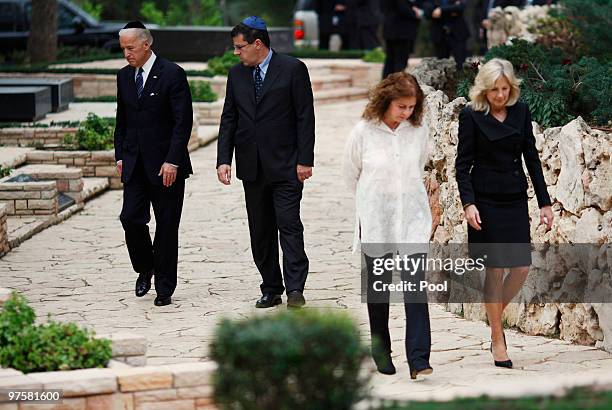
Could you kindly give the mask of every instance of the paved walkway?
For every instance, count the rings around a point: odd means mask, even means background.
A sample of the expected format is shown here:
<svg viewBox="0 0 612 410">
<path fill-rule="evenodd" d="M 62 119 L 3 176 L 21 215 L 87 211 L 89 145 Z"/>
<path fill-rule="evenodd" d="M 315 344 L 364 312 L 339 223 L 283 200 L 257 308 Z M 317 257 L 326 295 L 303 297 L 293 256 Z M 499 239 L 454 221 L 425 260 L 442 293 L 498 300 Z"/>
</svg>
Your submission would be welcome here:
<svg viewBox="0 0 612 410">
<path fill-rule="evenodd" d="M 236 181 L 228 188 L 216 182 L 215 168 L 216 144 L 192 153 L 196 175 L 188 180 L 181 235 L 179 282 L 173 305 L 161 308 L 153 307 L 154 292 L 140 300 L 133 295 L 134 274 L 131 270 L 118 217 L 122 193 L 113 190 L 88 203 L 83 211 L 57 226 L 47 229 L 0 259 L 0 286 L 18 289 L 29 299 L 41 319 L 51 312 L 53 319 L 75 321 L 94 328 L 100 333 L 129 331 L 148 337 L 148 364 L 204 360 L 217 321 L 222 317 L 242 318 L 254 314 L 270 315 L 271 311 L 256 311 L 253 305 L 259 294 L 259 276 L 252 262 L 241 184 Z M 612 388 L 612 355 L 590 347 L 576 346 L 562 341 L 507 332 L 510 355 L 516 366 L 515 370 L 495 369 L 488 348 L 488 329 L 483 323 L 467 321 L 450 314 L 437 305 L 431 305 L 434 375 L 423 382 L 410 382 L 403 347 L 404 318 L 401 304 L 391 307 L 393 345 L 398 374 L 394 376 L 374 375 L 374 395 L 387 398 L 422 399 L 441 399 L 485 393 L 493 395 L 559 392 L 561 386 L 600 381 Z M 363 108 L 363 101 L 318 107 L 317 113 L 317 164 L 313 178 L 307 182 L 302 204 L 306 243 L 311 266 L 306 292 L 309 308 L 329 308 L 349 311 L 356 319 L 368 341 L 367 314 L 359 295 L 358 257 L 351 253 L 353 203 L 341 180 L 340 164 L 344 141 Z"/>
</svg>

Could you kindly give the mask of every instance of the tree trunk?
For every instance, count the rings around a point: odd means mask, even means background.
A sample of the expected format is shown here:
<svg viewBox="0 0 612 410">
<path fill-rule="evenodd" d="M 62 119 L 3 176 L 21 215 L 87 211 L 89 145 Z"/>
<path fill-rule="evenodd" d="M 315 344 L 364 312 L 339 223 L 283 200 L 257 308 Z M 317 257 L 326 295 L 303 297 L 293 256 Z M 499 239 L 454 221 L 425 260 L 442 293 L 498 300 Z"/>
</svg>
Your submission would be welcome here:
<svg viewBox="0 0 612 410">
<path fill-rule="evenodd" d="M 28 52 L 31 64 L 50 62 L 55 61 L 57 54 L 57 24 L 58 0 L 32 0 L 32 13 L 29 37 L 28 40 Z"/>
</svg>

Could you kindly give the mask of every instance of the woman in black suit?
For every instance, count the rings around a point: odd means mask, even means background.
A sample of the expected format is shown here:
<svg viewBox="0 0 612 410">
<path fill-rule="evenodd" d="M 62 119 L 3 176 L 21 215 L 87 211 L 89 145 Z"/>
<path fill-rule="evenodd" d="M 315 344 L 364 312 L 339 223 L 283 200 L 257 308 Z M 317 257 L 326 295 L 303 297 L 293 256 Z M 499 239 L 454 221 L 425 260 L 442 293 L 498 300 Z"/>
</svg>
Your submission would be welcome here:
<svg viewBox="0 0 612 410">
<path fill-rule="evenodd" d="M 520 92 L 520 81 L 515 76 L 511 62 L 500 59 L 492 59 L 481 67 L 469 94 L 472 102 L 460 112 L 456 168 L 456 178 L 467 224 L 471 255 L 478 248 L 486 253 L 485 305 L 491 332 L 491 350 L 496 366 L 511 368 L 512 363 L 508 356 L 502 322 L 502 313 L 507 305 L 518 292 L 526 279 L 531 262 L 530 243 L 530 225 L 527 200 L 527 180 L 522 166 L 521 155 L 530 175 L 540 209 L 540 223 L 551 229 L 553 218 L 551 206 L 532 129 L 531 116 L 527 105 L 518 101 Z M 509 268 L 509 273 L 504 279 L 504 271 Z"/>
</svg>

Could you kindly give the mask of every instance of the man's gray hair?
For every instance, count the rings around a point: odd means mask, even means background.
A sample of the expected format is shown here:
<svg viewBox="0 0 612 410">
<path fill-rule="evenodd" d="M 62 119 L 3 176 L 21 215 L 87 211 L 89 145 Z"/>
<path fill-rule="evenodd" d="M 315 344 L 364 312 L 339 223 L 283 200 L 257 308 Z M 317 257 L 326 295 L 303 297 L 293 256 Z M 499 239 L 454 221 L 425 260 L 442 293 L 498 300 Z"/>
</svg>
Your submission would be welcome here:
<svg viewBox="0 0 612 410">
<path fill-rule="evenodd" d="M 121 29 L 119 32 L 119 36 L 131 35 L 135 35 L 143 42 L 147 41 L 151 46 L 153 43 L 153 37 L 149 29 L 135 28 L 130 28 L 126 29 Z"/>
</svg>

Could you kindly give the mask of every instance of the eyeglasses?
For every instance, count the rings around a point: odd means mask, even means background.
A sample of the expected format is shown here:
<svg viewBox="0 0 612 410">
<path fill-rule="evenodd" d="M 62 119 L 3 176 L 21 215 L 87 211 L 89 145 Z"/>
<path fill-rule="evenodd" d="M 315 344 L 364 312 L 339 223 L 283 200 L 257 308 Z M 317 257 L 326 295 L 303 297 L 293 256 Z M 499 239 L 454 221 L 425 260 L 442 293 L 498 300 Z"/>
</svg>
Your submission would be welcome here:
<svg viewBox="0 0 612 410">
<path fill-rule="evenodd" d="M 237 45 L 233 45 L 234 50 L 238 51 L 243 49 L 245 47 L 253 43 L 245 43 L 247 44 Z"/>
</svg>

